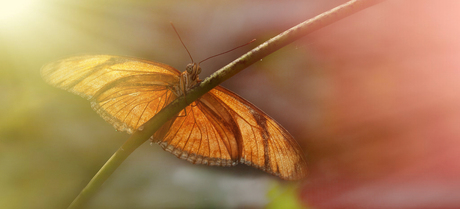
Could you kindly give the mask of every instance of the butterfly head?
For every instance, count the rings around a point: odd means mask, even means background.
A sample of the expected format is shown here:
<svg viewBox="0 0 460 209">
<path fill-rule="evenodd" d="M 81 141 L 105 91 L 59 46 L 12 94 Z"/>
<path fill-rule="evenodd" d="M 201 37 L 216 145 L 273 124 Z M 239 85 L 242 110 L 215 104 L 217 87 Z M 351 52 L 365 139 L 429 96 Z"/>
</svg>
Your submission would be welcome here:
<svg viewBox="0 0 460 209">
<path fill-rule="evenodd" d="M 186 66 L 186 71 L 188 75 L 191 80 L 192 81 L 196 81 L 198 80 L 198 76 L 201 72 L 201 66 L 200 68 L 199 63 L 191 63 Z"/>
</svg>

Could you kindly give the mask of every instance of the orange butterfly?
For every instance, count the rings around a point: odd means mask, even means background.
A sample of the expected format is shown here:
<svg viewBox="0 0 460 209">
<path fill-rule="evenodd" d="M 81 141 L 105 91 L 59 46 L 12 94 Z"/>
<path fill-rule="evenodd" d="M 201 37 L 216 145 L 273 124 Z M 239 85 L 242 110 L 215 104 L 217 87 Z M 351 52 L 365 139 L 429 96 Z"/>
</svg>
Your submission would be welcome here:
<svg viewBox="0 0 460 209">
<path fill-rule="evenodd" d="M 175 117 L 167 122 L 152 136 L 151 140 L 159 144 L 165 150 L 194 164 L 200 164 L 222 166 L 233 166 L 240 163 L 252 166 L 287 180 L 297 180 L 303 178 L 307 172 L 306 162 L 299 146 L 290 134 L 278 123 L 249 102 L 232 92 L 222 87 L 218 86 L 190 104 Z M 41 69 L 42 76 L 48 83 L 81 96 L 91 101 L 91 107 L 118 130 L 132 133 L 137 130 L 163 108 L 175 99 L 183 95 L 199 82 L 198 74 L 202 71 L 198 63 L 187 64 L 186 70 L 182 73 L 170 66 L 155 62 L 126 57 L 103 55 L 73 57 L 48 64 Z"/>
</svg>

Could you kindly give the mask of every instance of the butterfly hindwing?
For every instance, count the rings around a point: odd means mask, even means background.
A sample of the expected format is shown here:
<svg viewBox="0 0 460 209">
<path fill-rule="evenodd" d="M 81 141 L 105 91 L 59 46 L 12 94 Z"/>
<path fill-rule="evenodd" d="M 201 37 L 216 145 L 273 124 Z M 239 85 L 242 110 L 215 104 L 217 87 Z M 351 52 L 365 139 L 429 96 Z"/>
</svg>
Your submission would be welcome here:
<svg viewBox="0 0 460 209">
<path fill-rule="evenodd" d="M 200 102 L 194 102 L 186 108 L 186 115 L 184 109 L 177 117 L 173 118 L 170 122 L 165 124 L 154 136 L 154 140 L 165 150 L 172 153 L 180 158 L 196 164 L 201 164 L 221 166 L 231 166 L 237 164 L 238 154 L 238 144 L 235 138 L 234 131 L 230 126 L 224 122 L 219 114 L 210 110 Z M 162 134 L 164 130 L 168 130 L 166 134 Z"/>
</svg>

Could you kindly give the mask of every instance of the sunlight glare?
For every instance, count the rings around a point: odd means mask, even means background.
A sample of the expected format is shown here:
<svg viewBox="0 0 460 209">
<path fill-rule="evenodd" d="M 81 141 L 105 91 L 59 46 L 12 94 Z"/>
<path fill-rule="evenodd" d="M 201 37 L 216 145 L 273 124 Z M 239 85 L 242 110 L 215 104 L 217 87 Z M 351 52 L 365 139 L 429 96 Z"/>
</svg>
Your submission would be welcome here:
<svg viewBox="0 0 460 209">
<path fill-rule="evenodd" d="M 28 15 L 28 13 L 32 12 L 33 5 L 36 3 L 36 0 L 16 0 L 12 1 L 8 0 L 4 0 L 0 1 L 0 25 L 10 24 L 14 24 L 15 20 L 21 19 Z"/>
</svg>

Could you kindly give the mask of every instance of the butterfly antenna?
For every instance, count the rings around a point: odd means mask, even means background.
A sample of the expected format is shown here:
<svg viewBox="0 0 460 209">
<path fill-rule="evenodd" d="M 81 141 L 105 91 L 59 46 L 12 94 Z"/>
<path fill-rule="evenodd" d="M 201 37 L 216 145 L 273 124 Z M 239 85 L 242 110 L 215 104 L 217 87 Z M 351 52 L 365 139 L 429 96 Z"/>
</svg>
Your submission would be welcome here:
<svg viewBox="0 0 460 209">
<path fill-rule="evenodd" d="M 216 55 L 214 55 L 203 60 L 199 62 L 199 64 L 207 60 L 217 56 L 222 55 L 226 53 L 230 52 L 236 49 L 240 48 L 249 44 L 255 41 L 257 39 L 254 39 L 249 42 L 240 46 L 234 48 L 230 50 L 220 53 Z"/>
<path fill-rule="evenodd" d="M 182 40 L 179 34 L 174 26 L 172 22 L 170 22 L 170 23 L 178 37 L 180 41 L 186 50 L 191 59 L 192 63 L 194 63 L 193 59 L 190 53 L 185 45 Z"/>
</svg>

